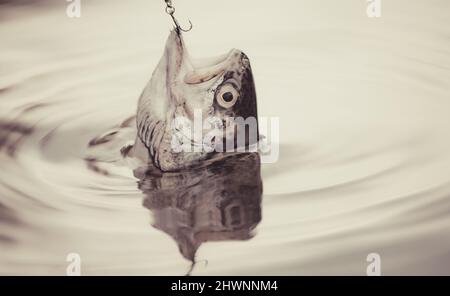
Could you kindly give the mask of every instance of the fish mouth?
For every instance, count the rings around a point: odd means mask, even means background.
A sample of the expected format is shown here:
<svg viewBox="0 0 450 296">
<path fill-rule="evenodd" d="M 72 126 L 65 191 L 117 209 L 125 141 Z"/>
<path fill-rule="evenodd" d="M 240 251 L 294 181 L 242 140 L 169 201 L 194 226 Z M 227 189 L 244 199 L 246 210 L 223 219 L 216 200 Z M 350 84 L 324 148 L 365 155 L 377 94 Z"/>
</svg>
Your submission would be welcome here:
<svg viewBox="0 0 450 296">
<path fill-rule="evenodd" d="M 227 54 L 217 57 L 210 59 L 201 60 L 193 61 L 192 63 L 194 70 L 186 74 L 184 80 L 185 84 L 197 84 L 209 81 L 221 75 L 228 70 L 239 67 L 241 63 L 244 64 L 242 56 L 246 56 L 240 50 L 236 49 L 232 49 Z M 248 64 L 248 57 L 247 62 Z"/>
</svg>

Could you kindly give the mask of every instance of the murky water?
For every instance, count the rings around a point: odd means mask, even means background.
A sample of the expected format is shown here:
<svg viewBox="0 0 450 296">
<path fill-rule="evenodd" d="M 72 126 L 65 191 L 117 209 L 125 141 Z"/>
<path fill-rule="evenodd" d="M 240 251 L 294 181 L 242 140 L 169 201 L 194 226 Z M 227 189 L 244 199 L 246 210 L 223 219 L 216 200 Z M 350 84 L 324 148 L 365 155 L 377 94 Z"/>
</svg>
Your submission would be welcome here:
<svg viewBox="0 0 450 296">
<path fill-rule="evenodd" d="M 365 12 L 367 2 L 360 0 L 287 1 L 284 6 L 275 1 L 218 1 L 210 8 L 210 1 L 177 1 L 177 12 L 182 23 L 189 17 L 194 22 L 194 30 L 186 35 L 185 40 L 194 56 L 203 57 L 223 53 L 234 47 L 244 50 L 251 59 L 257 86 L 260 116 L 277 116 L 280 120 L 280 160 L 276 163 L 259 165 L 259 159 L 253 154 L 237 155 L 192 171 L 168 174 L 133 171 L 133 163 L 120 157 L 120 149 L 134 139 L 132 120 L 139 95 L 161 55 L 171 23 L 160 2 L 140 0 L 130 2 L 109 1 L 82 1 L 82 18 L 70 20 L 65 13 L 65 1 L 39 1 L 37 5 L 0 6 L 0 274 L 65 274 L 67 253 L 79 253 L 82 259 L 82 274 L 178 275 L 247 274 L 365 274 L 368 253 L 380 253 L 383 274 L 450 274 L 450 2 L 443 0 L 425 1 L 383 0 L 382 18 L 368 19 Z M 194 253 L 198 263 L 190 269 Z"/>
</svg>

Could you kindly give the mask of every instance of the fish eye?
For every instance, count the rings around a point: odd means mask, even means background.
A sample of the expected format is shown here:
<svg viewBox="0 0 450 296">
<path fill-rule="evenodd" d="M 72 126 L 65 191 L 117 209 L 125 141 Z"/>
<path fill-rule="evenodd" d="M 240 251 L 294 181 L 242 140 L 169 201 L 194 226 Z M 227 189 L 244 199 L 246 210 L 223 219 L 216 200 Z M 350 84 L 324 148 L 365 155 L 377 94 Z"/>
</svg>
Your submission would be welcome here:
<svg viewBox="0 0 450 296">
<path fill-rule="evenodd" d="M 230 108 L 235 105 L 236 102 L 239 96 L 239 94 L 235 88 L 232 85 L 228 84 L 222 87 L 219 92 L 217 97 L 217 101 L 220 106 L 224 108 Z"/>
<path fill-rule="evenodd" d="M 232 101 L 233 99 L 233 94 L 231 92 L 227 92 L 223 94 L 222 95 L 222 99 L 226 102 L 228 103 Z"/>
</svg>

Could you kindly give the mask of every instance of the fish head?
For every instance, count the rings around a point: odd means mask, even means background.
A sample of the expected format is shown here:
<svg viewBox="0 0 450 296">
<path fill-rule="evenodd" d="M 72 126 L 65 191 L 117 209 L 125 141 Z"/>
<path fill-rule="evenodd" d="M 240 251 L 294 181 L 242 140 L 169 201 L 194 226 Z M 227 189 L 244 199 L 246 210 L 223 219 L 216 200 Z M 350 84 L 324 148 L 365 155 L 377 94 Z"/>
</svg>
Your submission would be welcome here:
<svg viewBox="0 0 450 296">
<path fill-rule="evenodd" d="M 217 138 L 235 139 L 238 132 L 242 131 L 242 125 L 235 122 L 234 118 L 253 119 L 253 133 L 257 135 L 252 137 L 254 143 L 258 137 L 257 112 L 255 85 L 249 59 L 241 50 L 233 49 L 226 54 L 215 58 L 193 60 L 188 53 L 181 33 L 175 30 L 170 33 L 163 56 L 154 72 L 150 81 L 141 96 L 137 112 L 138 136 L 149 150 L 151 155 L 159 157 L 158 152 L 162 150 L 167 151 L 174 132 L 172 128 L 174 120 L 178 117 L 182 117 L 193 123 L 197 120 L 196 116 L 200 115 L 204 132 L 218 127 L 213 125 L 208 126 L 205 122 L 221 122 L 222 133 L 217 135 Z M 204 152 L 197 155 L 189 155 L 190 160 L 205 156 Z M 178 154 L 176 161 L 183 161 Z M 247 137 L 245 144 L 250 144 Z M 195 142 L 195 138 L 187 140 Z M 168 152 L 165 157 L 170 157 Z"/>
</svg>

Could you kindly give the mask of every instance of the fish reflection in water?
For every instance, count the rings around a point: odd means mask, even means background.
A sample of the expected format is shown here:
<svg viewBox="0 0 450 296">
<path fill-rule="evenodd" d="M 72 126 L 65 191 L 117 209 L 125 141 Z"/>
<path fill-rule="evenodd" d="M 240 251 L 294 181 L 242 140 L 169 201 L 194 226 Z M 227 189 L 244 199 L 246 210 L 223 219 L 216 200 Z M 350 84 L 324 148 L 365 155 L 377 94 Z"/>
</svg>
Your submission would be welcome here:
<svg viewBox="0 0 450 296">
<path fill-rule="evenodd" d="M 164 173 L 158 170 L 151 169 L 145 172 L 135 170 L 135 175 L 140 179 L 139 187 L 145 195 L 143 205 L 151 211 L 153 218 L 152 226 L 170 235 L 176 242 L 183 257 L 195 264 L 197 251 L 202 243 L 210 241 L 241 240 L 247 240 L 253 237 L 253 231 L 261 220 L 262 182 L 260 172 L 260 156 L 256 153 L 234 153 L 214 160 L 203 166 L 179 172 Z"/>
</svg>

